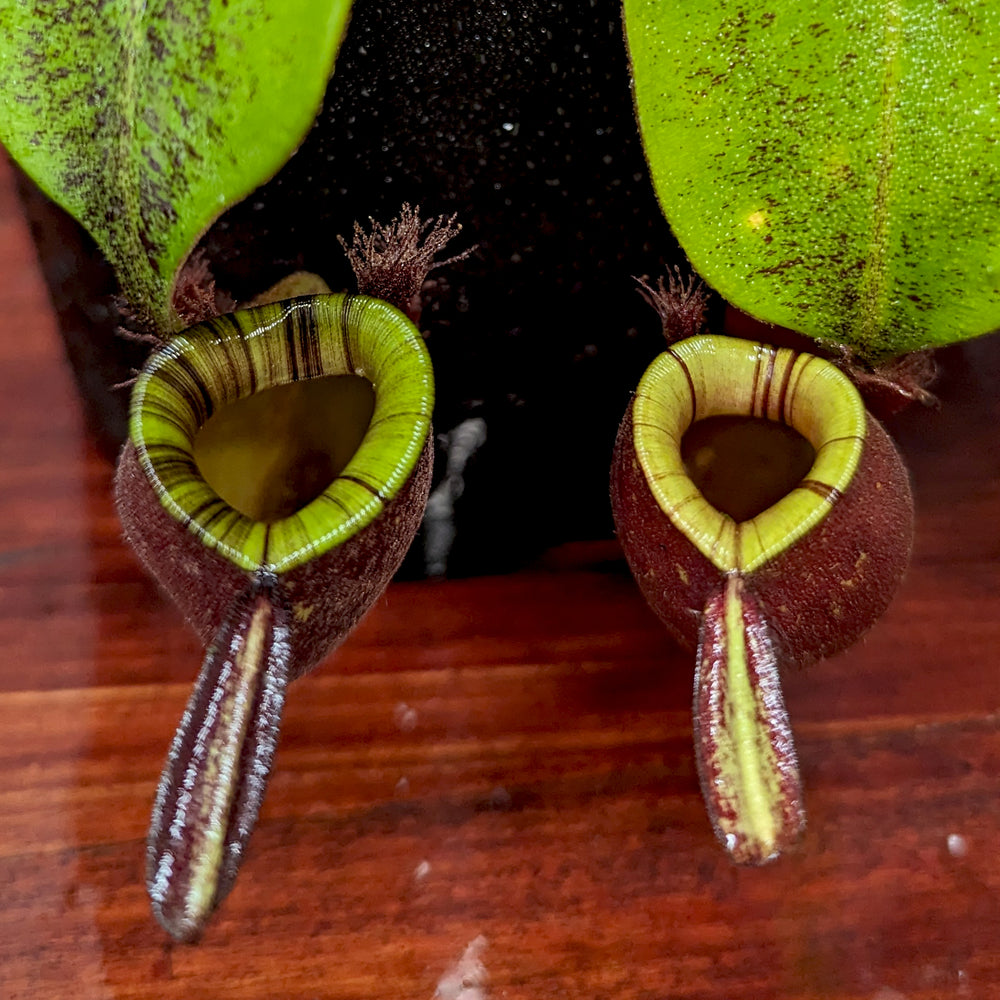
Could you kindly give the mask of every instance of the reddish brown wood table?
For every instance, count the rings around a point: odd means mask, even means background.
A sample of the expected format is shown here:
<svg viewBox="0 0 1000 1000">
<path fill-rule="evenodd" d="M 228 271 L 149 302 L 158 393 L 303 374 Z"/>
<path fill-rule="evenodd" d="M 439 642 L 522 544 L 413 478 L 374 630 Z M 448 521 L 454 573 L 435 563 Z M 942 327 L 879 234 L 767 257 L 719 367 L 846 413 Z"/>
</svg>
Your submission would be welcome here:
<svg viewBox="0 0 1000 1000">
<path fill-rule="evenodd" d="M 142 881 L 143 843 L 155 781 L 202 654 L 199 646 L 123 545 L 109 496 L 111 469 L 89 446 L 6 166 L 0 172 L 0 427 L 0 996 L 8 1000 L 120 998 L 296 998 L 430 1000 L 442 976 L 480 935 L 489 996 L 514 1000 L 821 998 L 880 1000 L 1000 996 L 1000 343 L 993 337 L 944 353 L 941 409 L 909 412 L 890 426 L 912 470 L 919 515 L 916 553 L 908 578 L 886 618 L 852 651 L 785 680 L 807 791 L 810 829 L 797 852 L 762 870 L 730 866 L 707 828 L 692 760 L 690 721 L 691 660 L 672 645 L 644 605 L 613 544 L 575 547 L 515 576 L 393 586 L 356 634 L 320 670 L 293 685 L 274 778 L 241 880 L 198 946 L 170 946 L 150 915 Z"/>
</svg>

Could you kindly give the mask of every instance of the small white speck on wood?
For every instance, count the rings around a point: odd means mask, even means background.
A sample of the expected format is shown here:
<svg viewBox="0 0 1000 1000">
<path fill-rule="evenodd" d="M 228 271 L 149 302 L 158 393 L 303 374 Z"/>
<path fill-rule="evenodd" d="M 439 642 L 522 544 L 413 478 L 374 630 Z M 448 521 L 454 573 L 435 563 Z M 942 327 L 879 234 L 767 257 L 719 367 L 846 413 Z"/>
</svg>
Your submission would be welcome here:
<svg viewBox="0 0 1000 1000">
<path fill-rule="evenodd" d="M 438 983 L 433 1000 L 486 1000 L 487 994 L 486 989 L 488 975 L 481 956 L 487 945 L 486 938 L 481 935 L 469 943 L 459 961 L 442 976 Z"/>
<path fill-rule="evenodd" d="M 397 704 L 394 710 L 394 720 L 399 730 L 405 733 L 413 732 L 417 726 L 418 718 L 417 710 L 402 702 Z"/>
<path fill-rule="evenodd" d="M 961 835 L 956 833 L 948 834 L 947 841 L 947 847 L 950 855 L 957 858 L 964 857 L 968 852 L 968 847 L 965 838 Z"/>
</svg>

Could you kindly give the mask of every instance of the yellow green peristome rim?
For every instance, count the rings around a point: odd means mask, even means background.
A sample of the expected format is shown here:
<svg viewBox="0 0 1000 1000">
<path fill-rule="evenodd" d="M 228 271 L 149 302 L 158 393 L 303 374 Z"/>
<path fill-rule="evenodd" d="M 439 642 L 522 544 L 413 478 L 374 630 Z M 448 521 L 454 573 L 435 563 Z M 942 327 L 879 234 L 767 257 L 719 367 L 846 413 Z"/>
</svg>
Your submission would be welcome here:
<svg viewBox="0 0 1000 1000">
<path fill-rule="evenodd" d="M 164 507 L 207 545 L 242 569 L 284 573 L 342 544 L 374 520 L 410 477 L 425 446 L 435 398 L 431 363 L 420 333 L 405 315 L 382 300 L 350 295 L 321 295 L 293 299 L 217 317 L 182 332 L 151 358 L 136 382 L 131 404 L 130 435 L 142 466 Z M 374 411 L 364 439 L 347 466 L 322 494 L 287 518 L 268 522 L 254 521 L 222 500 L 203 478 L 192 455 L 195 434 L 218 408 L 260 391 L 297 380 L 352 373 L 368 379 L 375 391 Z"/>
<path fill-rule="evenodd" d="M 850 485 L 858 466 L 866 434 L 866 409 L 856 389 L 834 365 L 815 356 L 734 338 L 705 335 L 678 342 L 656 359 L 641 378 L 633 404 L 634 448 L 654 500 L 674 524 L 720 571 L 749 573 L 794 544 L 821 522 Z M 681 438 L 694 421 L 721 415 L 756 417 L 785 423 L 803 435 L 815 451 L 816 458 L 807 476 L 785 497 L 749 521 L 737 522 L 707 502 L 687 473 L 681 455 Z"/>
</svg>

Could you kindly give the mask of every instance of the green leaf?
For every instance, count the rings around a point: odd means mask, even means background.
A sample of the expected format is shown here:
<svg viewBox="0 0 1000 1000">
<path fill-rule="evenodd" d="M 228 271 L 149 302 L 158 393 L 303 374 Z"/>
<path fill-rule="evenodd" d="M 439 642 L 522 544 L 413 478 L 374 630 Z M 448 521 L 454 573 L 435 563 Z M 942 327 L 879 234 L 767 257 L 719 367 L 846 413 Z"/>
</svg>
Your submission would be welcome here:
<svg viewBox="0 0 1000 1000">
<path fill-rule="evenodd" d="M 782 0 L 722 3 L 717 0 L 623 0 L 640 128 L 660 205 L 694 266 L 729 302 L 766 321 L 787 326 L 822 341 L 848 345 L 870 362 L 987 333 L 1000 325 L 1000 3 L 993 0 L 948 4 L 934 0 Z"/>
<path fill-rule="evenodd" d="M 42 189 L 86 227 L 115 268 L 124 293 L 137 314 L 163 332 L 175 328 L 170 299 L 175 276 L 194 243 L 218 215 L 277 171 L 300 142 L 319 106 L 347 20 L 348 0 L 0 0 L 0 141 Z"/>
</svg>

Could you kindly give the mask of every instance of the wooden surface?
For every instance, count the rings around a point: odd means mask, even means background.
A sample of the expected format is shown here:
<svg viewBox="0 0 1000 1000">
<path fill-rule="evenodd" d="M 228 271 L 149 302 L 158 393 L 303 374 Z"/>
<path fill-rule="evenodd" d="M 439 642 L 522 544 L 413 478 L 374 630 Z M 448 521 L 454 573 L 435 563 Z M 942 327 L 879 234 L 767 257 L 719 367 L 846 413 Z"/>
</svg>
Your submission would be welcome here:
<svg viewBox="0 0 1000 1000">
<path fill-rule="evenodd" d="M 122 544 L 109 496 L 110 469 L 89 446 L 5 166 L 0 173 L 0 427 L 0 998 L 297 998 L 430 1000 L 441 978 L 479 936 L 492 998 L 666 999 L 1000 997 L 1000 400 L 1000 345 L 994 337 L 946 354 L 941 410 L 908 413 L 891 425 L 912 470 L 919 511 L 917 550 L 908 579 L 888 614 L 862 645 L 785 682 L 807 789 L 809 831 L 798 852 L 765 869 L 736 870 L 714 843 L 702 808 L 690 746 L 690 659 L 672 646 L 640 598 L 612 544 L 571 548 L 516 576 L 396 586 L 328 665 L 293 685 L 274 778 L 242 877 L 199 946 L 170 946 L 151 918 L 142 884 L 143 843 L 155 781 L 202 652 Z"/>
</svg>

